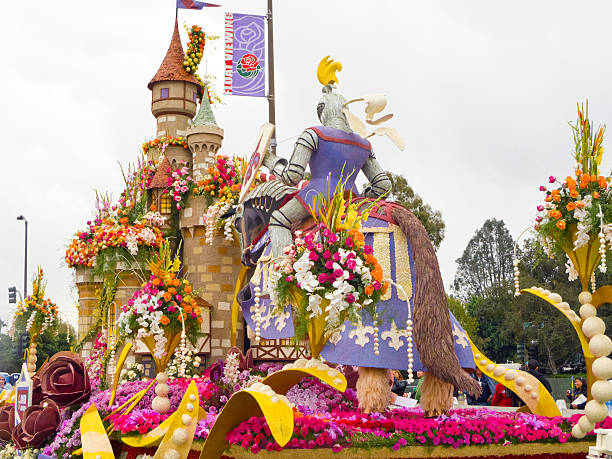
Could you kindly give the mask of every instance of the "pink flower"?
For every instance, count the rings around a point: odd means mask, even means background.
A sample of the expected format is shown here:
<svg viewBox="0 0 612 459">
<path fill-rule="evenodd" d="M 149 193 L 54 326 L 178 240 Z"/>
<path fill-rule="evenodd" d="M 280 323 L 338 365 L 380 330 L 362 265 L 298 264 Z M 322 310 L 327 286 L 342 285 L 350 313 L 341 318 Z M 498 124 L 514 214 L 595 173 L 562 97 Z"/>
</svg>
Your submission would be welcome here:
<svg viewBox="0 0 612 459">
<path fill-rule="evenodd" d="M 372 254 L 373 252 L 373 248 L 371 246 L 367 245 L 365 245 L 363 250 L 365 254 Z"/>
<path fill-rule="evenodd" d="M 543 220 L 541 216 L 537 216 L 536 219 L 537 222 L 541 222 Z"/>
<path fill-rule="evenodd" d="M 554 183 L 556 180 L 557 179 L 553 176 L 550 176 L 549 179 L 549 183 Z"/>
<path fill-rule="evenodd" d="M 349 293 L 346 297 L 346 301 L 350 304 L 354 303 L 355 302 L 355 298 L 353 294 Z"/>
<path fill-rule="evenodd" d="M 332 257 L 334 261 L 339 262 L 341 259 L 341 257 L 339 253 L 337 252 L 335 253 L 334 253 Z"/>
<path fill-rule="evenodd" d="M 318 282 L 321 283 L 325 283 L 328 279 L 328 275 L 324 273 L 320 273 L 318 277 Z"/>
<path fill-rule="evenodd" d="M 319 253 L 323 252 L 323 244 L 319 242 L 320 243 L 317 243 L 315 247 L 317 252 Z"/>
<path fill-rule="evenodd" d="M 334 277 L 338 278 L 343 276 L 344 275 L 344 271 L 341 269 L 335 269 L 333 273 Z"/>
<path fill-rule="evenodd" d="M 332 260 L 328 260 L 325 264 L 326 269 L 331 269 L 329 270 L 333 269 L 333 262 Z"/>
<path fill-rule="evenodd" d="M 309 255 L 309 260 L 316 261 L 317 261 L 319 257 L 318 256 L 316 252 L 312 251 L 311 251 Z"/>
<path fill-rule="evenodd" d="M 322 255 L 325 260 L 326 260 L 330 259 L 331 255 L 331 252 L 329 250 L 325 250 L 327 251 L 324 251 Z"/>
<path fill-rule="evenodd" d="M 289 282 L 293 282 L 294 278 L 292 275 L 290 275 L 286 277 L 286 281 Z"/>
<path fill-rule="evenodd" d="M 356 267 L 356 263 L 354 259 L 349 259 L 346 264 L 346 267 L 351 270 L 354 270 Z"/>
<path fill-rule="evenodd" d="M 352 238 L 348 237 L 345 240 L 345 244 L 347 247 L 351 247 L 353 246 L 353 242 Z"/>
<path fill-rule="evenodd" d="M 545 186 L 540 186 L 539 189 L 541 191 L 545 191 L 547 190 Z"/>
<path fill-rule="evenodd" d="M 331 244 L 336 243 L 338 240 L 338 236 L 336 235 L 337 234 L 331 233 L 328 239 Z"/>
<path fill-rule="evenodd" d="M 542 205 L 538 205 L 537 208 L 538 211 L 542 211 L 544 210 L 544 206 Z"/>
<path fill-rule="evenodd" d="M 381 286 L 380 282 L 376 281 L 375 280 L 372 284 L 375 290 L 379 290 L 381 287 Z"/>
</svg>

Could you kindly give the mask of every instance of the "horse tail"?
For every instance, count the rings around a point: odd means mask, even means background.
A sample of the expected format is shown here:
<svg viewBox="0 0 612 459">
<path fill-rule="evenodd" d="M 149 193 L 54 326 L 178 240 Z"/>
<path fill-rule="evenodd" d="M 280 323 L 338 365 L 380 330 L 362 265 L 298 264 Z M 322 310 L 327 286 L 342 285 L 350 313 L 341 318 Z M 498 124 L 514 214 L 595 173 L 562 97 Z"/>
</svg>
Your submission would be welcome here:
<svg viewBox="0 0 612 459">
<path fill-rule="evenodd" d="M 480 384 L 472 378 L 461 368 L 455 352 L 447 299 L 436 255 L 432 244 L 423 225 L 412 212 L 400 206 L 395 205 L 391 210 L 391 215 L 400 228 L 404 233 L 412 248 L 415 274 L 413 319 L 415 342 L 424 368 L 441 380 L 451 384 L 459 389 L 474 395 L 480 394 Z"/>
</svg>

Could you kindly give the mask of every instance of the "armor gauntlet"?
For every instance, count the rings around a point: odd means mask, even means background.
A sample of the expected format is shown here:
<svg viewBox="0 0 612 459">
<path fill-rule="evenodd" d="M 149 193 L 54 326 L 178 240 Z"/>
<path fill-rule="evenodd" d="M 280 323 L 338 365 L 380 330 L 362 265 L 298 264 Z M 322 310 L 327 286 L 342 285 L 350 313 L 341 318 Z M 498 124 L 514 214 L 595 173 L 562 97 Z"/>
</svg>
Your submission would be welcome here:
<svg viewBox="0 0 612 459">
<path fill-rule="evenodd" d="M 304 177 L 306 168 L 310 159 L 312 152 L 318 148 L 318 138 L 315 132 L 310 129 L 306 129 L 297 139 L 292 156 L 289 162 L 285 159 L 269 153 L 265 157 L 263 163 L 274 175 L 282 180 L 286 184 L 292 186 L 297 186 Z"/>
</svg>

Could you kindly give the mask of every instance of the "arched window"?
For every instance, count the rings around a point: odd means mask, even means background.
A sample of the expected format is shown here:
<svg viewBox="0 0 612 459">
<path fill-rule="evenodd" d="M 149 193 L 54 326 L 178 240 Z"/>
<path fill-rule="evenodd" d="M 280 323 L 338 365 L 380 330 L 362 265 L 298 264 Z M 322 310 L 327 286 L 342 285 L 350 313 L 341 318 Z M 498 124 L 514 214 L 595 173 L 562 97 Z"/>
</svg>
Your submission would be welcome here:
<svg viewBox="0 0 612 459">
<path fill-rule="evenodd" d="M 160 213 L 166 215 L 171 213 L 172 204 L 172 200 L 171 196 L 167 193 L 163 193 L 161 196 L 160 201 Z"/>
</svg>

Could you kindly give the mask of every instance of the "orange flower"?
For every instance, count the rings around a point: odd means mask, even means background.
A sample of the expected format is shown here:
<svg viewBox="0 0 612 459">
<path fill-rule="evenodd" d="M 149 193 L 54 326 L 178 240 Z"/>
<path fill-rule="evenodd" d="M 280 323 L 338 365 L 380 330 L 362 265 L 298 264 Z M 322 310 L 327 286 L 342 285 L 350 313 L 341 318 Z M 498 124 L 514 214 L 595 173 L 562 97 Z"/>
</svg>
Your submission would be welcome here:
<svg viewBox="0 0 612 459">
<path fill-rule="evenodd" d="M 187 313 L 191 313 L 192 311 L 192 306 L 189 304 L 185 304 L 184 307 L 184 311 Z"/>
<path fill-rule="evenodd" d="M 171 301 L 169 300 L 173 297 L 172 296 L 169 292 L 165 292 L 163 295 L 163 297 L 166 302 Z"/>
<path fill-rule="evenodd" d="M 579 196 L 579 192 L 575 190 L 571 190 L 570 192 L 570 196 L 575 199 L 576 198 Z"/>
<path fill-rule="evenodd" d="M 161 280 L 157 277 L 152 280 L 152 284 L 155 286 L 159 286 L 161 282 Z"/>
<path fill-rule="evenodd" d="M 129 221 L 128 217 L 123 217 L 120 219 L 120 223 L 124 225 L 127 225 Z"/>
<path fill-rule="evenodd" d="M 176 276 L 176 274 L 174 273 L 169 273 L 169 275 L 170 279 L 174 279 Z"/>
<path fill-rule="evenodd" d="M 598 185 L 599 183 L 600 188 L 605 188 L 607 187 L 607 183 L 606 179 L 602 176 L 600 176 L 598 180 Z"/>
<path fill-rule="evenodd" d="M 591 177 L 590 175 L 590 182 L 596 182 L 598 179 L 596 175 L 592 175 Z"/>
<path fill-rule="evenodd" d="M 580 187 L 581 189 L 585 189 L 588 185 L 588 182 L 584 181 L 581 181 L 580 183 Z"/>
<path fill-rule="evenodd" d="M 371 273 L 373 279 L 381 283 L 383 274 L 381 267 L 379 266 L 377 266 Z"/>
<path fill-rule="evenodd" d="M 576 169 L 575 170 L 575 175 L 579 177 L 580 175 L 581 177 L 582 171 L 578 168 Z"/>
<path fill-rule="evenodd" d="M 381 294 L 384 295 L 387 291 L 389 287 L 389 283 L 387 282 L 383 282 L 381 290 Z"/>
<path fill-rule="evenodd" d="M 181 284 L 181 280 L 179 279 L 175 279 L 174 281 L 174 285 L 175 287 L 179 287 Z"/>
<path fill-rule="evenodd" d="M 566 205 L 566 209 L 569 211 L 573 211 L 575 208 L 575 203 L 573 202 L 571 202 Z"/>
<path fill-rule="evenodd" d="M 549 195 L 550 196 L 546 196 L 545 200 L 546 202 L 550 202 L 552 201 L 552 197 Z"/>
<path fill-rule="evenodd" d="M 169 318 L 164 315 L 160 318 L 160 322 L 164 325 L 168 325 L 170 321 Z"/>
<path fill-rule="evenodd" d="M 192 291 L 192 287 L 190 285 L 186 285 L 184 288 L 184 292 L 187 294 L 191 293 Z"/>
<path fill-rule="evenodd" d="M 167 290 L 173 295 L 177 293 L 177 290 L 173 287 L 172 287 Z"/>
<path fill-rule="evenodd" d="M 561 229 L 559 230 L 564 230 L 566 228 L 566 224 L 564 220 L 561 220 L 556 223 L 557 228 Z"/>
<path fill-rule="evenodd" d="M 600 195 L 598 192 L 593 192 L 593 198 L 595 199 L 599 199 Z"/>
<path fill-rule="evenodd" d="M 555 195 L 553 198 L 554 201 L 556 202 L 560 202 L 561 198 L 559 195 Z"/>
<path fill-rule="evenodd" d="M 558 189 L 556 189 L 551 191 L 551 195 L 554 196 L 560 195 L 560 190 Z"/>
<path fill-rule="evenodd" d="M 364 290 L 365 294 L 369 296 L 373 293 L 374 289 L 372 284 L 368 284 L 365 288 Z"/>
<path fill-rule="evenodd" d="M 582 175 L 581 180 L 587 182 L 589 182 L 591 177 L 590 176 L 590 175 L 586 173 Z"/>
<path fill-rule="evenodd" d="M 583 208 L 585 205 L 583 201 L 576 201 L 575 205 L 579 208 Z"/>
</svg>

